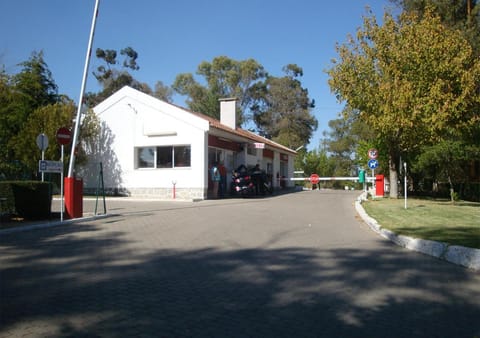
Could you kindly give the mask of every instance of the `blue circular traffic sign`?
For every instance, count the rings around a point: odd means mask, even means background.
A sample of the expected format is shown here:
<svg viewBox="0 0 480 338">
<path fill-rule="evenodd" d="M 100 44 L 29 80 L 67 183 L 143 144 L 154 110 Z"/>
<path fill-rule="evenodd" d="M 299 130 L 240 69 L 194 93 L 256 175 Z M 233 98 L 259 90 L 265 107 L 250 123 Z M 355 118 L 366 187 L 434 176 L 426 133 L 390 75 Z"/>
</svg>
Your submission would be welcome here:
<svg viewBox="0 0 480 338">
<path fill-rule="evenodd" d="M 372 159 L 368 161 L 368 166 L 370 169 L 374 169 L 378 167 L 379 163 L 378 164 L 378 160 L 374 159 Z"/>
<path fill-rule="evenodd" d="M 37 145 L 42 152 L 46 150 L 48 146 L 48 138 L 46 134 L 42 133 L 37 136 L 36 141 Z"/>
</svg>

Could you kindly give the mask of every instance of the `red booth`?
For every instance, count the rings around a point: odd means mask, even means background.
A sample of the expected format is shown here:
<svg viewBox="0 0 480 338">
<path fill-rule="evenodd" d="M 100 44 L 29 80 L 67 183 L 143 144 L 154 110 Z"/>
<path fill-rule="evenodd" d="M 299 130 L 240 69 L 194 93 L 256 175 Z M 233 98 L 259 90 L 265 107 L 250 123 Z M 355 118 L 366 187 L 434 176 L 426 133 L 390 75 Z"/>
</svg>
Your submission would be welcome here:
<svg viewBox="0 0 480 338">
<path fill-rule="evenodd" d="M 79 218 L 83 217 L 83 180 L 79 178 L 69 177 L 65 177 L 64 182 L 64 187 L 65 209 L 67 217 L 71 219 L 75 218 Z"/>
<path fill-rule="evenodd" d="M 384 175 L 376 175 L 375 178 L 375 186 L 376 190 L 375 195 L 378 197 L 383 197 L 384 195 Z"/>
</svg>

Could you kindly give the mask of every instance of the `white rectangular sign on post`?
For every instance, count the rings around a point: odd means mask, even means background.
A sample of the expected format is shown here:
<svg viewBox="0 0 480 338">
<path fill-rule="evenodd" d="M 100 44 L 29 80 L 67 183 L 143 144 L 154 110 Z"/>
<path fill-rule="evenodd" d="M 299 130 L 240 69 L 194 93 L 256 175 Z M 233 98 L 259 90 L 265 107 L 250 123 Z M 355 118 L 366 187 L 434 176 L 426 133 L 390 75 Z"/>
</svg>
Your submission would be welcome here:
<svg viewBox="0 0 480 338">
<path fill-rule="evenodd" d="M 56 161 L 40 160 L 39 163 L 39 171 L 41 172 L 54 173 L 62 173 L 63 171 L 63 163 L 60 161 Z"/>
</svg>

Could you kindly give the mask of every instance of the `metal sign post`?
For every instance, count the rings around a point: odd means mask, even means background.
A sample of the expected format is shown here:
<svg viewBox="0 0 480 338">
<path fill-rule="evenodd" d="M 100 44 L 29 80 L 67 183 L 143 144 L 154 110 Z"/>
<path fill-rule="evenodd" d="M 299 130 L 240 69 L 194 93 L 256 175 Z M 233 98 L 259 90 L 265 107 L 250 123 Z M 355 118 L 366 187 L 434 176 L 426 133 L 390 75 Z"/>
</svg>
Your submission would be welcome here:
<svg viewBox="0 0 480 338">
<path fill-rule="evenodd" d="M 45 152 L 43 149 L 41 153 L 42 154 L 41 156 L 41 160 L 44 161 L 45 159 Z M 44 182 L 44 171 L 42 171 L 41 174 L 41 181 Z"/>
<path fill-rule="evenodd" d="M 372 178 L 373 180 L 372 187 L 375 191 L 376 188 L 375 175 L 375 168 L 377 168 L 379 164 L 377 159 L 370 159 L 368 162 L 368 167 L 371 169 L 372 173 Z"/>
<path fill-rule="evenodd" d="M 48 145 L 48 137 L 43 133 L 42 133 L 37 136 L 36 141 L 37 145 L 41 151 L 41 160 L 44 161 L 45 159 L 45 150 L 47 149 Z M 44 173 L 42 170 L 41 175 L 41 179 L 43 183 L 44 181 Z"/>
<path fill-rule="evenodd" d="M 378 150 L 374 148 L 370 148 L 372 149 L 369 149 L 367 154 L 369 159 L 368 163 L 368 167 L 371 169 L 373 182 L 372 185 L 373 190 L 375 191 L 376 187 L 375 176 L 375 168 L 377 168 L 379 164 L 377 159 L 379 154 Z"/>
<path fill-rule="evenodd" d="M 61 162 L 62 166 L 61 175 L 61 212 L 60 219 L 61 217 L 61 222 L 63 222 L 64 214 L 64 186 L 63 188 L 64 182 L 64 145 L 68 145 L 71 141 L 71 133 L 69 129 L 64 127 L 57 129 L 56 136 L 57 141 L 61 146 Z"/>
</svg>

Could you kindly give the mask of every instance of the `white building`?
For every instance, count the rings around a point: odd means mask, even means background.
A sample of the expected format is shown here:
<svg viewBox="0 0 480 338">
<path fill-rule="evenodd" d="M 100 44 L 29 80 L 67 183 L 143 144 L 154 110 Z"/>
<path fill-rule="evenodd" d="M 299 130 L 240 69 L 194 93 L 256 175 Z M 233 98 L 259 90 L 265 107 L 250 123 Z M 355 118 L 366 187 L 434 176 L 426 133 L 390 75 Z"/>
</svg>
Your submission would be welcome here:
<svg viewBox="0 0 480 338">
<path fill-rule="evenodd" d="M 87 148 L 89 163 L 77 170 L 77 176 L 83 178 L 84 190 L 95 190 L 99 185 L 100 162 L 103 168 L 103 178 L 105 190 L 135 196 L 169 199 L 175 198 L 192 200 L 207 199 L 209 194 L 209 166 L 215 161 L 223 162 L 227 170 L 227 188 L 231 179 L 230 172 L 242 164 L 251 167 L 259 164 L 272 178 L 274 188 L 293 186 L 292 182 L 283 178 L 293 177 L 293 164 L 296 152 L 284 146 L 245 130 L 235 127 L 236 99 L 221 99 L 221 121 L 165 102 L 129 87 L 124 87 L 94 108 L 95 112 L 101 123 L 101 132 L 97 143 Z"/>
</svg>

